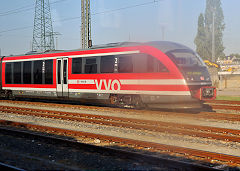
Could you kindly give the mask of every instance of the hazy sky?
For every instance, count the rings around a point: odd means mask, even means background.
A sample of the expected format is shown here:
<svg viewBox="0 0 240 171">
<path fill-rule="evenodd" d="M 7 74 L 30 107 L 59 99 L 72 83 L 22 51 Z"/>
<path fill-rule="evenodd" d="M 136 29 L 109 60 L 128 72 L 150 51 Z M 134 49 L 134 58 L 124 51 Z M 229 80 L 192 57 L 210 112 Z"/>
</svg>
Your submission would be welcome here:
<svg viewBox="0 0 240 171">
<path fill-rule="evenodd" d="M 205 11 L 205 0 L 154 0 L 126 0 L 91 0 L 92 26 L 92 37 L 94 45 L 114 42 L 131 41 L 142 41 L 165 40 L 178 42 L 186 45 L 194 49 L 195 47 L 193 42 L 197 31 L 197 20 L 200 13 Z M 34 12 L 35 0 L 0 0 L 0 47 L 2 55 L 17 54 L 25 53 L 31 50 L 31 45 L 33 33 Z M 81 0 L 50 0 L 54 32 L 59 32 L 57 47 L 59 49 L 76 49 L 81 46 L 80 42 L 81 8 L 80 4 Z M 224 14 L 226 27 L 223 40 L 226 56 L 230 53 L 240 53 L 240 33 L 239 35 L 240 21 L 239 19 L 240 15 L 240 0 L 222 0 L 222 6 Z"/>
</svg>

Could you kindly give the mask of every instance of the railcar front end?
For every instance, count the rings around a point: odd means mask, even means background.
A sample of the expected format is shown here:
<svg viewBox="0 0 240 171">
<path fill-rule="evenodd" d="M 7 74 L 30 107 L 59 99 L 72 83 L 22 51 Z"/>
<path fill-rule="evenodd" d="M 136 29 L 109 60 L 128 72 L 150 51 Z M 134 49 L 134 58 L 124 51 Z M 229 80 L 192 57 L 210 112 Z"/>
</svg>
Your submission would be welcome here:
<svg viewBox="0 0 240 171">
<path fill-rule="evenodd" d="M 184 95 L 179 96 L 178 97 L 176 93 L 175 96 L 167 97 L 169 103 L 180 104 L 180 107 L 201 107 L 202 102 L 209 100 L 212 100 L 216 98 L 216 88 L 212 86 L 210 75 L 207 68 L 205 64 L 202 60 L 194 51 L 187 47 L 183 45 L 177 43 L 169 42 L 151 42 L 150 44 L 158 49 L 170 58 L 171 60 L 176 66 L 180 72 L 184 79 L 184 83 L 188 88 L 190 94 L 186 96 Z M 148 98 L 156 99 L 161 97 L 156 96 Z"/>
</svg>

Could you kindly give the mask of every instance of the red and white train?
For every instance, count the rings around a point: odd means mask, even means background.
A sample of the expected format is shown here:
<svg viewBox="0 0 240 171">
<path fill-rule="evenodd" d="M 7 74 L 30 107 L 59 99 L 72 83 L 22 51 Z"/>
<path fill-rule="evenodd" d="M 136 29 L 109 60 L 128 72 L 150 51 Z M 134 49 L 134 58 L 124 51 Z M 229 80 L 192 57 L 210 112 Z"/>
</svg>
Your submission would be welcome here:
<svg viewBox="0 0 240 171">
<path fill-rule="evenodd" d="M 180 104 L 180 106 L 187 106 L 194 103 L 200 104 L 201 101 L 214 99 L 216 96 L 216 91 L 211 82 L 210 76 L 204 63 L 195 52 L 183 45 L 171 42 L 163 41 L 155 41 L 157 42 L 139 43 L 118 43 L 95 47 L 83 50 L 49 52 L 34 54 L 15 56 L 1 57 L 1 96 L 6 98 L 19 97 L 55 99 L 87 101 L 95 101 L 117 105 L 128 105 L 139 106 L 146 105 L 150 107 L 161 107 L 165 104 Z"/>
</svg>

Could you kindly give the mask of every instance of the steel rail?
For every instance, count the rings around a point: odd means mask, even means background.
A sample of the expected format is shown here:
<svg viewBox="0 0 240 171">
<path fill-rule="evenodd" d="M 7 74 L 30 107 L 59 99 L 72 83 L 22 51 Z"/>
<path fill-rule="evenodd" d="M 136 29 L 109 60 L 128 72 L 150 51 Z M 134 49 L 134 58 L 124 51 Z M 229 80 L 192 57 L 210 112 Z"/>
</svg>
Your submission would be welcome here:
<svg viewBox="0 0 240 171">
<path fill-rule="evenodd" d="M 0 120 L 0 123 L 4 125 L 10 125 L 16 128 L 9 127 L 4 127 L 0 126 L 0 132 L 7 133 L 7 134 L 12 133 L 18 136 L 22 136 L 31 138 L 43 139 L 51 142 L 51 143 L 64 145 L 64 147 L 67 143 L 69 147 L 73 147 L 79 149 L 85 149 L 89 151 L 93 151 L 101 154 L 106 153 L 112 155 L 119 156 L 119 158 L 128 158 L 133 159 L 155 165 L 165 167 L 169 167 L 172 169 L 191 170 L 195 171 L 200 170 L 222 170 L 217 168 L 204 165 L 201 165 L 197 163 L 193 163 L 187 162 L 156 156 L 135 152 L 118 149 L 111 147 L 98 146 L 79 142 L 54 136 L 50 134 L 46 134 L 45 132 L 41 133 L 36 131 L 26 130 L 27 129 L 35 129 L 43 131 L 48 131 L 62 133 L 65 135 L 73 134 L 78 134 L 78 136 L 81 136 L 95 138 L 99 138 L 99 135 L 89 133 L 74 131 L 67 130 L 56 128 L 41 126 L 29 124 L 15 122 Z M 116 137 L 105 136 L 105 141 L 107 137 L 109 141 L 112 140 Z M 15 127 L 23 127 L 26 129 L 20 129 Z"/>
<path fill-rule="evenodd" d="M 216 104 L 212 105 L 214 104 L 209 105 L 214 109 L 230 110 L 240 111 L 240 106 L 225 105 L 214 105 Z"/>
<path fill-rule="evenodd" d="M 149 151 L 161 152 L 161 153 L 178 155 L 183 156 L 189 158 L 195 158 L 213 163 L 217 163 L 226 164 L 230 166 L 240 166 L 240 157 L 238 156 L 229 155 L 200 150 L 188 148 L 169 145 L 151 142 L 136 140 L 118 137 L 115 137 L 107 135 L 97 134 L 79 131 L 69 130 L 64 129 L 45 126 L 29 124 L 25 123 L 14 122 L 10 121 L 0 120 L 0 124 L 4 125 L 8 125 L 17 127 L 21 127 L 25 129 L 28 129 L 41 131 L 53 134 L 60 134 L 66 136 L 81 137 L 85 138 L 98 139 L 104 141 L 112 142 L 116 142 L 125 145 L 132 145 L 132 146 L 144 149 L 149 149 Z"/>
<path fill-rule="evenodd" d="M 23 171 L 25 170 L 14 166 L 13 166 L 0 162 L 0 169 L 2 170 L 6 170 L 19 171 Z"/>
<path fill-rule="evenodd" d="M 129 109 L 117 108 L 118 112 L 122 112 L 139 113 L 139 112 L 143 114 L 146 113 L 146 114 L 150 114 L 166 116 L 175 116 L 177 117 L 182 116 L 191 118 L 196 117 L 205 119 L 205 118 L 209 119 L 218 120 L 231 121 L 235 121 L 239 122 L 240 120 L 239 114 L 228 114 L 212 112 L 201 112 L 197 114 L 194 114 L 194 117 L 192 114 L 186 113 L 167 112 L 163 112 L 148 110 L 143 110 Z M 22 104 L 35 105 L 42 106 L 61 107 L 68 107 L 72 109 L 74 108 L 79 109 L 86 109 L 102 111 L 109 111 L 111 112 L 116 110 L 116 108 L 105 107 L 87 106 L 77 105 L 65 104 L 47 103 L 39 102 L 35 102 L 23 101 L 25 102 L 20 101 L 0 100 L 1 101 L 9 103 L 18 104 Z"/>
<path fill-rule="evenodd" d="M 227 141 L 240 142 L 240 130 L 227 129 L 221 128 L 217 128 L 201 126 L 189 125 L 173 123 L 162 122 L 158 121 L 153 121 L 133 119 L 116 117 L 102 116 L 89 114 L 77 113 L 64 112 L 56 111 L 45 110 L 26 108 L 10 107 L 0 106 L 1 111 L 11 113 L 23 115 L 29 115 L 33 116 L 60 119 L 76 121 L 91 123 L 103 125 L 122 127 L 127 128 L 141 130 L 145 130 L 157 132 L 161 132 L 173 134 L 186 135 L 197 137 L 212 139 Z M 219 133 L 222 133 L 226 135 L 220 135 Z M 86 118 L 79 118 L 81 117 L 88 117 Z M 189 129 L 190 130 L 186 130 L 186 128 Z M 201 132 L 206 131 L 208 132 Z"/>
<path fill-rule="evenodd" d="M 222 104 L 226 105 L 227 104 L 236 105 L 240 105 L 240 101 L 236 101 L 224 100 L 213 100 L 205 102 L 208 104 Z"/>
</svg>

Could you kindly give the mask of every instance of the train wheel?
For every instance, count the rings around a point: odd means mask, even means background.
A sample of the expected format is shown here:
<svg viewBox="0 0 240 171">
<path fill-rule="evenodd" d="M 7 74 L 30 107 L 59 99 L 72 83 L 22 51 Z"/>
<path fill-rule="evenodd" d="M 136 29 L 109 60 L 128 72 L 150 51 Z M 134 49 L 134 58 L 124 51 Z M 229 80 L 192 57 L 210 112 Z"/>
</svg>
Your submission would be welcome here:
<svg viewBox="0 0 240 171">
<path fill-rule="evenodd" d="M 113 105 L 118 105 L 119 101 L 118 103 L 118 99 L 117 95 L 110 95 L 110 99 L 109 97 L 110 101 L 110 104 Z"/>
<path fill-rule="evenodd" d="M 114 95 L 110 95 L 109 101 L 110 99 L 110 104 L 115 106 L 122 107 L 141 109 L 146 108 L 146 106 L 142 101 L 140 96 L 136 95 L 120 95 L 122 96 Z"/>
<path fill-rule="evenodd" d="M 134 105 L 136 109 L 141 109 L 146 108 L 146 106 L 142 101 L 141 97 L 137 95 L 134 95 L 133 98 L 133 105 Z"/>
<path fill-rule="evenodd" d="M 13 96 L 12 91 L 10 91 L 6 90 L 2 92 L 2 96 L 4 99 L 8 99 L 13 100 L 14 98 L 14 94 Z"/>
</svg>

